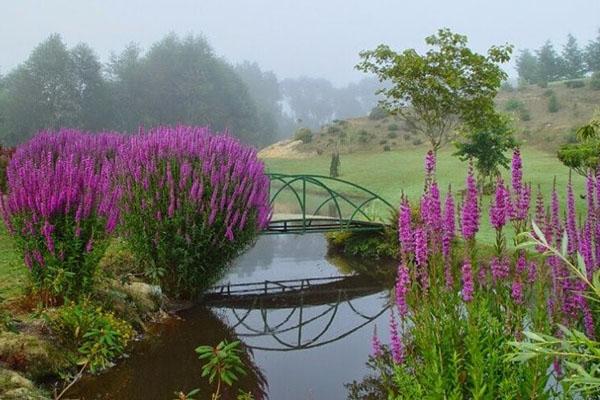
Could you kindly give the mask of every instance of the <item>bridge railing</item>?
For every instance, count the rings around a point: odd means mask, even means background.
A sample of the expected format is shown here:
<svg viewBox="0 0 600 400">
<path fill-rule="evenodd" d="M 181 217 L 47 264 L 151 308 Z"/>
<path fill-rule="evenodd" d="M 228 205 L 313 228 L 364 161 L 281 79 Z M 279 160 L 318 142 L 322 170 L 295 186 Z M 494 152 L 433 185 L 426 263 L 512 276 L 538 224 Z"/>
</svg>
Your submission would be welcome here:
<svg viewBox="0 0 600 400">
<path fill-rule="evenodd" d="M 269 177 L 271 181 L 271 202 L 274 212 L 272 221 L 265 233 L 292 233 L 323 232 L 337 230 L 380 230 L 384 225 L 389 214 L 395 211 L 395 207 L 380 196 L 366 188 L 346 180 L 320 175 L 298 175 L 271 173 Z"/>
</svg>

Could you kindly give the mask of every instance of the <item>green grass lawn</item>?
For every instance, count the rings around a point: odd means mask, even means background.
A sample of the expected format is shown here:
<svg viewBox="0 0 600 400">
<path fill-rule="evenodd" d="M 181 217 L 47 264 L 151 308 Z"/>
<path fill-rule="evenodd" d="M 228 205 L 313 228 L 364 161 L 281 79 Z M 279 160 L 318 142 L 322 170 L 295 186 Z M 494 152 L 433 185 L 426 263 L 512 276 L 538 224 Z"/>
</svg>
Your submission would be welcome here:
<svg viewBox="0 0 600 400">
<path fill-rule="evenodd" d="M 25 285 L 26 278 L 26 270 L 23 261 L 15 249 L 13 243 L 12 239 L 8 234 L 2 222 L 0 222 L 0 299 L 5 299 L 13 297 L 21 293 Z"/>
<path fill-rule="evenodd" d="M 341 155 L 341 178 L 360 185 L 378 194 L 393 204 L 398 204 L 402 191 L 412 199 L 418 199 L 423 190 L 423 160 L 427 149 L 423 146 L 416 149 L 409 149 L 379 153 L 357 153 Z M 564 203 L 569 170 L 561 164 L 553 154 L 526 147 L 521 150 L 524 164 L 524 179 L 534 185 L 534 193 L 532 193 L 532 208 L 534 205 L 538 184 L 548 200 L 555 176 Z M 452 156 L 453 149 L 449 146 L 438 153 L 437 178 L 443 195 L 450 184 L 455 191 L 463 189 L 468 164 Z M 315 174 L 328 175 L 330 159 L 329 154 L 307 159 L 265 159 L 268 172 L 275 172 L 295 174 Z M 483 200 L 484 209 L 483 214 L 484 221 L 480 237 L 486 241 L 493 241 L 493 233 L 487 222 L 490 196 L 485 196 Z M 583 194 L 585 190 L 585 179 L 575 174 L 573 179 L 577 194 Z M 577 196 L 579 209 L 585 206 L 584 200 Z M 509 181 L 508 171 L 504 174 Z"/>
</svg>

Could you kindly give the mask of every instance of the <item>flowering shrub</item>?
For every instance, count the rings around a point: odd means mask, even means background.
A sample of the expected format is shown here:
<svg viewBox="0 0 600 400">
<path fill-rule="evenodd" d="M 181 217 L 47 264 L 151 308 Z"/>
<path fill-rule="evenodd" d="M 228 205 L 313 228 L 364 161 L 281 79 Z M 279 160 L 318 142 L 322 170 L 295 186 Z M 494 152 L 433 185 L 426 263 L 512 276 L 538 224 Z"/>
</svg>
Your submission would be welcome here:
<svg viewBox="0 0 600 400">
<path fill-rule="evenodd" d="M 373 340 L 374 354 L 389 354 L 389 357 L 375 357 L 382 373 L 392 366 L 391 380 L 386 386 L 392 398 L 420 398 L 426 395 L 441 398 L 536 398 L 548 396 L 556 388 L 549 384 L 548 368 L 554 360 L 553 374 L 560 381 L 563 369 L 561 359 L 536 358 L 525 364 L 510 364 L 504 356 L 512 350 L 511 342 L 523 339 L 525 329 L 543 334 L 560 334 L 558 326 L 582 327 L 587 337 L 594 338 L 596 317 L 588 299 L 585 282 L 567 267 L 564 259 L 554 256 L 546 258 L 523 249 L 519 242 L 525 233 L 543 237 L 556 248 L 563 247 L 566 255 L 574 262 L 579 255 L 588 279 L 597 270 L 600 259 L 600 177 L 589 176 L 587 182 L 588 213 L 582 223 L 578 225 L 573 188 L 570 182 L 566 188 L 567 206 L 562 219 L 557 188 L 553 189 L 548 211 L 541 190 L 536 195 L 534 218 L 540 234 L 533 233 L 530 220 L 531 186 L 523 182 L 521 157 L 518 148 L 513 154 L 510 186 L 499 178 L 491 200 L 490 223 L 496 232 L 496 242 L 491 248 L 477 243 L 476 239 L 481 223 L 481 197 L 470 166 L 461 203 L 456 210 L 453 192 L 448 191 L 445 200 L 441 201 L 435 175 L 435 158 L 429 153 L 425 164 L 425 190 L 418 207 L 419 213 L 415 215 L 408 199 L 403 199 L 399 213 L 399 236 L 401 260 L 397 273 L 395 292 L 395 305 L 390 318 L 390 353 L 381 351 L 378 339 Z M 515 232 L 515 247 L 507 243 L 506 231 L 511 227 Z M 546 251 L 538 245 L 538 252 Z"/>
<path fill-rule="evenodd" d="M 263 164 L 257 158 L 254 150 L 245 147 L 228 135 L 214 135 L 206 128 L 180 126 L 175 128 L 161 127 L 134 136 L 120 154 L 120 182 L 123 189 L 122 206 L 123 233 L 132 249 L 144 264 L 147 275 L 160 283 L 167 293 L 178 296 L 189 297 L 211 284 L 224 265 L 253 240 L 258 231 L 267 225 L 270 216 L 269 195 L 269 181 L 264 172 Z"/>
<path fill-rule="evenodd" d="M 7 193 L 1 196 L 0 210 L 9 232 L 15 237 L 25 263 L 30 271 L 34 288 L 45 296 L 46 302 L 60 297 L 75 298 L 91 289 L 96 272 L 98 262 L 104 251 L 107 237 L 116 227 L 118 216 L 117 203 L 120 191 L 111 184 L 111 178 L 114 173 L 116 148 L 125 141 L 124 137 L 112 134 L 87 135 L 75 130 L 62 130 L 58 133 L 42 132 L 28 142 L 17 149 L 7 169 Z"/>
</svg>

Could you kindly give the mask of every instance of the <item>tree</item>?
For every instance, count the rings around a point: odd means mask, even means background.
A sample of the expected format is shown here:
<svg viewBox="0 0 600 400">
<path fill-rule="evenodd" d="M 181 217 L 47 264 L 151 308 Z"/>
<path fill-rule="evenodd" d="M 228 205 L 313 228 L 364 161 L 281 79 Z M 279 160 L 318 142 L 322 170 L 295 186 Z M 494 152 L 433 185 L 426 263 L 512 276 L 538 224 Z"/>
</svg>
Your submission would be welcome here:
<svg viewBox="0 0 600 400">
<path fill-rule="evenodd" d="M 452 32 L 448 29 L 441 29 L 434 35 L 427 37 L 424 41 L 432 48 L 423 55 L 418 54 L 413 48 L 397 53 L 385 45 L 380 45 L 374 50 L 360 52 L 362 60 L 356 67 L 360 70 L 376 74 L 380 81 L 390 84 L 378 92 L 385 96 L 382 105 L 389 111 L 402 117 L 410 129 L 427 137 L 433 150 L 437 151 L 446 140 L 448 134 L 460 124 L 469 121 L 475 125 L 494 113 L 494 99 L 502 83 L 508 75 L 497 64 L 507 62 L 510 58 L 512 46 L 492 46 L 485 55 L 477 54 L 467 47 L 467 37 Z"/>
<path fill-rule="evenodd" d="M 111 101 L 106 82 L 102 74 L 102 65 L 93 50 L 87 44 L 81 43 L 70 50 L 70 56 L 73 62 L 74 74 L 74 83 L 76 94 L 75 100 L 79 106 L 78 125 L 82 128 L 88 130 L 96 131 L 110 126 L 111 110 Z"/>
<path fill-rule="evenodd" d="M 471 160 L 475 161 L 474 165 L 479 175 L 479 181 L 483 183 L 484 188 L 492 187 L 494 183 L 494 178 L 500 174 L 500 168 L 508 168 L 510 164 L 510 159 L 506 156 L 506 152 L 516 147 L 517 143 L 514 137 L 512 128 L 507 117 L 499 116 L 494 123 L 484 126 L 466 126 L 463 132 L 462 140 L 455 142 L 457 150 L 453 155 L 458 156 L 462 161 Z"/>
<path fill-rule="evenodd" d="M 25 63 L 19 66 L 6 77 L 6 88 L 8 95 L 5 113 L 6 117 L 5 126 L 6 135 L 5 140 L 8 144 L 14 144 L 26 139 L 39 130 L 48 128 L 55 129 L 65 126 L 78 126 L 80 106 L 77 100 L 77 89 L 75 83 L 75 67 L 69 52 L 59 35 L 52 35 L 35 48 Z"/>
<path fill-rule="evenodd" d="M 584 63 L 583 54 L 578 45 L 577 41 L 573 35 L 568 34 L 566 43 L 562 50 L 563 68 L 563 76 L 568 79 L 577 79 L 583 77 L 586 68 Z"/>
<path fill-rule="evenodd" d="M 539 66 L 537 58 L 530 50 L 526 49 L 521 51 L 516 60 L 517 71 L 519 76 L 520 81 L 532 84 L 537 83 L 539 79 Z"/>
<path fill-rule="evenodd" d="M 600 71 L 600 28 L 598 31 L 598 35 L 595 40 L 589 42 L 589 43 L 586 47 L 584 58 L 588 71 L 595 72 Z"/>
<path fill-rule="evenodd" d="M 598 167 L 600 160 L 600 111 L 597 111 L 595 117 L 591 119 L 589 123 L 578 129 L 577 134 L 578 143 L 566 144 L 560 147 L 557 154 L 559 160 L 566 166 L 574 170 L 581 175 L 586 176 L 590 172 L 594 172 Z"/>
<path fill-rule="evenodd" d="M 560 79 L 562 75 L 563 63 L 562 59 L 557 54 L 551 42 L 547 40 L 544 45 L 536 52 L 539 66 L 538 69 L 539 73 L 538 78 L 538 83 L 545 84 Z"/>
<path fill-rule="evenodd" d="M 322 125 L 334 119 L 336 110 L 334 102 L 336 90 L 328 80 L 319 78 L 300 77 L 296 79 L 286 79 L 281 82 L 284 99 L 289 105 L 295 119 L 301 120 L 304 125 L 312 129 L 317 129 Z"/>
</svg>

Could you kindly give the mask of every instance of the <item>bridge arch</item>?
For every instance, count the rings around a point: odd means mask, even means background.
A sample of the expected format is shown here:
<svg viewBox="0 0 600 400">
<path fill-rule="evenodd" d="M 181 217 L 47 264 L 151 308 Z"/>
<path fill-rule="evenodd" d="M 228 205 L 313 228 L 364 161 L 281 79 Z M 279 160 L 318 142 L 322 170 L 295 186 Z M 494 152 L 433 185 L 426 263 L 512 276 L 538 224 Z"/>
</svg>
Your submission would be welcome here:
<svg viewBox="0 0 600 400">
<path fill-rule="evenodd" d="M 324 232 L 349 230 L 354 231 L 376 231 L 381 230 L 386 226 L 384 218 L 397 210 L 392 204 L 377 194 L 361 186 L 346 180 L 320 175 L 301 175 L 274 173 L 268 174 L 271 183 L 270 190 L 270 200 L 273 211 L 273 216 L 269 225 L 262 233 L 268 234 Z"/>
</svg>

